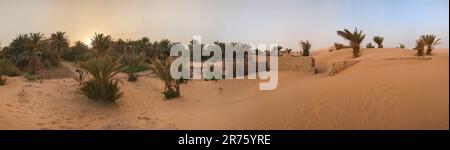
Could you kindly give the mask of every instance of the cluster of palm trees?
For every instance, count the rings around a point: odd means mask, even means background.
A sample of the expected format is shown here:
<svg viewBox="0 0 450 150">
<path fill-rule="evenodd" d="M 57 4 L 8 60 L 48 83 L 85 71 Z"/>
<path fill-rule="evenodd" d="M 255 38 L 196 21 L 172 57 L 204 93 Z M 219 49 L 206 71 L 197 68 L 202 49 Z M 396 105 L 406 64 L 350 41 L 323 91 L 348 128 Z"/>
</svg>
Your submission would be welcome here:
<svg viewBox="0 0 450 150">
<path fill-rule="evenodd" d="M 441 39 L 437 38 L 436 35 L 430 34 L 426 34 L 428 35 L 422 35 L 416 42 L 416 46 L 414 49 L 418 51 L 417 54 L 418 56 L 431 55 L 432 55 L 432 51 L 436 45 L 440 44 L 441 43 Z M 364 34 L 356 28 L 353 32 L 348 31 L 350 30 L 345 29 L 342 31 L 337 31 L 337 34 L 345 39 L 349 41 L 350 45 L 353 50 L 353 54 L 354 58 L 355 58 L 359 57 L 360 49 L 360 45 L 364 39 L 365 38 L 365 34 Z M 381 36 L 376 36 L 372 39 L 378 46 L 378 48 L 384 48 L 383 44 L 384 38 Z M 402 48 L 402 49 L 406 48 L 406 44 L 400 43 L 398 48 Z M 374 47 L 371 43 L 367 43 L 366 47 L 369 48 L 374 48 Z M 339 47 L 343 48 L 343 45 L 337 45 L 337 43 L 335 43 L 335 47 L 339 46 Z M 427 48 L 425 53 L 424 55 L 425 48 Z"/>
<path fill-rule="evenodd" d="M 441 39 L 437 38 L 436 35 L 428 34 L 424 35 L 422 35 L 417 41 L 416 39 L 416 44 L 414 49 L 417 50 L 417 55 L 419 56 L 432 55 L 432 51 L 437 44 L 438 46 L 441 42 Z M 424 53 L 425 49 L 426 47 L 426 53 Z"/>
<path fill-rule="evenodd" d="M 40 33 L 19 34 L 11 43 L 9 46 L 3 48 L 0 54 L 0 57 L 10 60 L 15 66 L 32 74 L 36 74 L 42 66 L 48 67 L 57 66 L 59 65 L 59 60 L 61 56 L 61 53 L 69 47 L 69 42 L 64 32 L 55 32 L 57 33 L 51 34 L 50 38 L 46 38 L 44 34 Z"/>
</svg>

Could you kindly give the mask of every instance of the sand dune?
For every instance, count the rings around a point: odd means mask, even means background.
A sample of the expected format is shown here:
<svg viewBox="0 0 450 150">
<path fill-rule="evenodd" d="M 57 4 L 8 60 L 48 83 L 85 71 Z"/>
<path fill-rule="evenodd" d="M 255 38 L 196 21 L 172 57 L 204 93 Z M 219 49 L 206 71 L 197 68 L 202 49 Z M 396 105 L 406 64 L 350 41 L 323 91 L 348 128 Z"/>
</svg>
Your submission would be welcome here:
<svg viewBox="0 0 450 150">
<path fill-rule="evenodd" d="M 316 67 L 320 70 L 318 74 L 296 71 L 279 71 L 279 84 L 277 89 L 272 91 L 258 91 L 259 81 L 255 80 L 190 81 L 182 86 L 182 98 L 165 101 L 162 94 L 162 83 L 149 72 L 140 73 L 139 81 L 135 83 L 126 82 L 127 77 L 123 74 L 119 74 L 119 78 L 123 80 L 124 97 L 119 100 L 116 105 L 101 104 L 90 100 L 76 91 L 78 84 L 72 78 L 47 80 L 31 82 L 21 77 L 8 78 L 8 84 L 0 87 L 0 129 L 444 129 L 449 130 L 449 63 L 448 50 L 441 50 L 429 59 L 415 59 L 414 50 L 396 49 L 362 49 L 359 62 L 332 76 L 329 73 L 334 62 L 352 60 L 351 49 L 345 49 L 334 52 L 317 52 L 313 56 L 316 60 Z"/>
</svg>

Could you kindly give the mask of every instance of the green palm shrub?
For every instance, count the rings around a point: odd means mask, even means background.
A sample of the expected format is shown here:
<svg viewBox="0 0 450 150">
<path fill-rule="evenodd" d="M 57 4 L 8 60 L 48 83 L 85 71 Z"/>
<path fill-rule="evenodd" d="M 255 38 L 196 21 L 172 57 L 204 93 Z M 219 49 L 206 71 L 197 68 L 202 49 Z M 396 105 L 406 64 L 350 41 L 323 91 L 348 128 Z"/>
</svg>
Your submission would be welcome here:
<svg viewBox="0 0 450 150">
<path fill-rule="evenodd" d="M 14 67 L 12 63 L 8 60 L 4 58 L 0 59 L 0 86 L 1 86 L 5 85 L 6 81 L 6 78 L 4 76 L 8 75 L 14 71 Z"/>
<path fill-rule="evenodd" d="M 300 41 L 299 44 L 301 47 L 303 51 L 303 56 L 308 56 L 310 55 L 311 43 L 307 40 L 305 41 Z"/>
<path fill-rule="evenodd" d="M 398 48 L 405 49 L 406 47 L 407 46 L 403 43 L 400 43 Z"/>
<path fill-rule="evenodd" d="M 337 31 L 337 34 L 350 42 L 350 46 L 352 47 L 353 51 L 353 57 L 355 58 L 359 57 L 360 49 L 360 45 L 363 40 L 364 40 L 365 36 L 366 35 L 361 32 L 363 31 L 358 31 L 358 30 L 356 27 L 354 32 L 350 32 L 349 30 L 345 29 L 342 31 Z"/>
<path fill-rule="evenodd" d="M 119 84 L 120 80 L 113 77 L 120 72 L 121 66 L 119 65 L 119 61 L 113 61 L 113 59 L 107 56 L 99 57 L 88 60 L 80 64 L 81 68 L 87 71 L 92 79 L 82 83 L 82 87 L 80 89 L 81 93 L 85 95 L 89 98 L 94 100 L 114 103 L 118 99 L 124 94 L 120 90 Z"/>
<path fill-rule="evenodd" d="M 424 56 L 425 43 L 424 42 L 422 39 L 420 39 L 416 41 L 416 44 L 414 49 L 417 50 L 417 55 L 420 56 Z"/>
<path fill-rule="evenodd" d="M 366 46 L 366 48 L 374 48 L 374 45 L 373 47 L 372 43 L 367 43 Z"/>
<path fill-rule="evenodd" d="M 373 40 L 378 46 L 378 48 L 383 48 L 384 47 L 383 44 L 384 38 L 381 36 L 375 36 L 373 39 Z"/>
<path fill-rule="evenodd" d="M 180 96 L 180 90 L 179 85 L 181 80 L 177 80 L 172 78 L 170 74 L 171 59 L 169 58 L 164 59 L 166 60 L 154 59 L 153 61 L 153 65 L 152 63 L 151 69 L 160 79 L 164 84 L 164 94 L 166 99 L 168 99 L 175 98 Z"/>
<path fill-rule="evenodd" d="M 423 35 L 421 36 L 421 40 L 423 41 L 427 48 L 426 55 L 431 55 L 432 53 L 433 48 L 434 50 L 434 46 L 441 44 L 441 39 L 436 37 L 436 35 L 430 34 L 426 34 L 428 35 Z"/>
<path fill-rule="evenodd" d="M 122 72 L 127 73 L 128 77 L 128 81 L 133 82 L 137 81 L 138 77 L 136 75 L 137 72 L 140 72 L 148 69 L 147 65 L 144 64 L 144 55 L 141 54 L 141 53 L 134 51 L 130 50 L 132 51 L 126 51 L 123 57 L 124 69 L 123 67 Z"/>
</svg>

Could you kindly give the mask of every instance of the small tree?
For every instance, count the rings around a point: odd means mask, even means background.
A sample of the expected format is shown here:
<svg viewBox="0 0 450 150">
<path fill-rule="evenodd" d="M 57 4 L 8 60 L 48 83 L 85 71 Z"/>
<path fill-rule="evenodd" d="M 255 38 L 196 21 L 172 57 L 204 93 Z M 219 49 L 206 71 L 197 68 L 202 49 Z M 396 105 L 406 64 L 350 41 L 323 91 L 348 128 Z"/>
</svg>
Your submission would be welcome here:
<svg viewBox="0 0 450 150">
<path fill-rule="evenodd" d="M 367 43 L 366 46 L 366 48 L 374 48 L 374 45 L 373 47 L 372 43 Z"/>
<path fill-rule="evenodd" d="M 407 46 L 403 43 L 400 43 L 398 48 L 405 49 L 406 47 Z"/>
<path fill-rule="evenodd" d="M 354 32 L 350 32 L 349 30 L 345 29 L 342 31 L 337 31 L 337 34 L 350 42 L 350 46 L 352 47 L 353 51 L 353 57 L 355 58 L 359 57 L 360 49 L 360 45 L 363 40 L 364 40 L 365 36 L 366 35 L 361 32 L 363 31 L 358 31 L 358 30 L 356 27 Z"/>
<path fill-rule="evenodd" d="M 128 81 L 133 82 L 137 81 L 138 77 L 136 75 L 137 72 L 140 72 L 148 69 L 148 67 L 143 63 L 144 57 L 144 55 L 143 55 L 138 52 L 130 50 L 127 50 L 124 55 L 123 60 L 125 66 L 122 70 L 122 72 L 127 73 L 128 77 Z"/>
<path fill-rule="evenodd" d="M 180 96 L 180 90 L 179 85 L 181 80 L 177 80 L 172 78 L 170 74 L 171 59 L 169 58 L 164 59 L 166 60 L 155 59 L 152 61 L 153 63 L 151 67 L 151 69 L 160 79 L 164 84 L 164 94 L 166 99 L 168 99 L 175 98 Z"/>
<path fill-rule="evenodd" d="M 309 56 L 310 54 L 311 45 L 309 41 L 307 40 L 305 41 L 300 41 L 299 44 L 301 47 L 303 51 L 303 56 Z"/>
<path fill-rule="evenodd" d="M 383 48 L 384 47 L 383 44 L 384 38 L 381 36 L 375 36 L 373 39 L 373 40 L 378 46 L 378 48 Z"/>
<path fill-rule="evenodd" d="M 428 34 L 427 35 L 423 35 L 422 34 L 421 39 L 427 47 L 426 55 L 431 55 L 432 53 L 433 48 L 434 50 L 434 46 L 441 44 L 441 39 L 437 38 L 436 35 Z"/>
</svg>

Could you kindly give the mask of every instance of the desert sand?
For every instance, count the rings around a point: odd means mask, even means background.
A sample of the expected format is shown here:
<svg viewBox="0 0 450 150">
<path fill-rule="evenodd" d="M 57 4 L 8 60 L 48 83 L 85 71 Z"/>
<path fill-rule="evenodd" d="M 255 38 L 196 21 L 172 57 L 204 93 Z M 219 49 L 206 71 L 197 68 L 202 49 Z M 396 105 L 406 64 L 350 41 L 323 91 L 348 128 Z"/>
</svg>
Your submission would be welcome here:
<svg viewBox="0 0 450 150">
<path fill-rule="evenodd" d="M 150 71 L 142 72 L 137 83 L 128 83 L 126 74 L 119 74 L 118 78 L 123 81 L 122 89 L 125 95 L 115 104 L 106 104 L 90 100 L 76 90 L 80 87 L 73 78 L 47 79 L 40 81 L 28 81 L 22 77 L 9 77 L 6 86 L 0 86 L 0 129 L 84 129 L 88 130 L 95 129 L 303 129 L 348 129 L 352 130 L 365 129 L 444 129 L 449 130 L 449 56 L 448 49 L 436 51 L 434 55 L 424 59 L 417 59 L 413 50 L 388 48 L 382 49 L 361 49 L 361 57 L 357 58 L 358 63 L 352 65 L 336 74 L 329 74 L 334 62 L 353 60 L 351 50 L 347 49 L 331 52 L 326 49 L 313 53 L 318 73 L 295 71 L 280 71 L 278 89 L 271 91 L 258 91 L 259 80 L 191 81 L 181 86 L 181 98 L 165 101 L 162 93 L 163 85 Z M 64 61 L 64 66 L 73 71 L 76 65 Z"/>
</svg>

